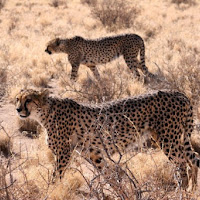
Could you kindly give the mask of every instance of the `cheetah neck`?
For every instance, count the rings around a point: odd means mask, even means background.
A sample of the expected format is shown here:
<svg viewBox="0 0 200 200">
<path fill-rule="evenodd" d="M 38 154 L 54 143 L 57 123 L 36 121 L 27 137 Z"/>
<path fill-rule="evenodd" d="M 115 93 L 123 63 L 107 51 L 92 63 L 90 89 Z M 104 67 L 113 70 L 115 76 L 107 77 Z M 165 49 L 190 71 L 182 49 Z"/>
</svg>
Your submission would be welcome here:
<svg viewBox="0 0 200 200">
<path fill-rule="evenodd" d="M 53 114 L 53 110 L 52 107 L 53 109 L 54 100 L 51 98 L 47 98 L 49 99 L 46 99 L 44 104 L 43 105 L 38 107 L 36 111 L 31 117 L 31 118 L 35 120 L 39 123 L 44 127 L 46 128 L 46 124 L 48 123 L 48 119 L 51 113 L 51 115 Z"/>
<path fill-rule="evenodd" d="M 60 48 L 61 52 L 64 52 L 68 54 L 69 52 L 70 47 L 68 39 L 61 39 L 60 42 Z"/>
</svg>

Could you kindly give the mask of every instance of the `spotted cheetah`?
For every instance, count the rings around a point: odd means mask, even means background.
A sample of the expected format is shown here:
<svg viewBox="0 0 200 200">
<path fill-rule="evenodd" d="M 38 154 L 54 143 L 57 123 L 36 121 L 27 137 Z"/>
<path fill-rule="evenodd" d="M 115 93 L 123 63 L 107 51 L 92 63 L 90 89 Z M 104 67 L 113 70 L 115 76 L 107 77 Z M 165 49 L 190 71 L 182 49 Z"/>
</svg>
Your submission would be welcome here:
<svg viewBox="0 0 200 200">
<path fill-rule="evenodd" d="M 151 94 L 146 94 L 142 96 L 132 97 L 95 106 L 82 104 L 70 99 L 61 99 L 50 97 L 48 90 L 38 91 L 29 89 L 23 90 L 16 96 L 16 110 L 21 118 L 31 118 L 36 120 L 46 129 L 48 137 L 48 145 L 54 154 L 56 159 L 56 167 L 54 173 L 54 177 L 62 177 L 72 154 L 73 150 L 77 150 L 99 170 L 103 170 L 105 163 L 105 159 L 107 155 L 113 155 L 119 147 L 124 152 L 127 147 L 136 141 L 136 136 L 141 135 L 147 132 L 162 150 L 169 159 L 176 165 L 179 170 L 182 181 L 182 187 L 187 187 L 189 182 L 187 174 L 187 165 L 200 167 L 200 157 L 192 148 L 190 141 L 190 137 L 193 130 L 193 114 L 192 107 L 188 98 L 182 93 L 174 91 L 157 91 Z"/>
<path fill-rule="evenodd" d="M 68 59 L 72 67 L 71 78 L 72 80 L 76 80 L 79 67 L 80 64 L 83 64 L 90 68 L 90 69 L 98 80 L 100 76 L 96 66 L 96 65 L 100 64 L 104 64 L 109 62 L 122 55 L 126 63 L 129 68 L 134 74 L 134 76 L 138 79 L 140 78 L 140 74 L 137 69 L 141 69 L 144 75 L 152 78 L 154 75 L 148 71 L 148 69 L 145 64 L 145 48 L 143 39 L 139 36 L 135 34 L 124 34 L 126 35 L 121 35 L 93 40 L 84 39 L 84 38 L 77 36 L 67 39 L 61 39 L 57 38 L 48 42 L 47 47 L 45 51 L 49 54 L 56 53 L 60 53 L 62 52 L 68 54 Z M 140 51 L 140 61 L 139 63 L 137 56 Z"/>
</svg>

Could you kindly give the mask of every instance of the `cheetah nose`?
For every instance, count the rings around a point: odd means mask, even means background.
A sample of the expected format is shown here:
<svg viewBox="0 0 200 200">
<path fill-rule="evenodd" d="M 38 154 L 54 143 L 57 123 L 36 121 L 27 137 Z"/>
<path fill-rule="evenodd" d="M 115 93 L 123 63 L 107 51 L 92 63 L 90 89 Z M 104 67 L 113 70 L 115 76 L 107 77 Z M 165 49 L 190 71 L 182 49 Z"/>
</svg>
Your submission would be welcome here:
<svg viewBox="0 0 200 200">
<path fill-rule="evenodd" d="M 50 51 L 47 49 L 44 51 L 49 54 L 52 54 L 51 51 Z"/>
<path fill-rule="evenodd" d="M 17 112 L 21 112 L 22 110 L 22 108 L 17 108 L 17 110 L 16 108 Z"/>
</svg>

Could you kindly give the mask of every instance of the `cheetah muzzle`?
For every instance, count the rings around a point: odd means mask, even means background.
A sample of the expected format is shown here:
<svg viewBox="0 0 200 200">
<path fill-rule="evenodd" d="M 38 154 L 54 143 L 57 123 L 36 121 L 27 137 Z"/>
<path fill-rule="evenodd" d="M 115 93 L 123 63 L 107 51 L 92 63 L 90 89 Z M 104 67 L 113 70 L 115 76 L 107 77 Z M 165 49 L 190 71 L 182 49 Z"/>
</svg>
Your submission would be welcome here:
<svg viewBox="0 0 200 200">
<path fill-rule="evenodd" d="M 51 55 L 52 53 L 52 52 L 48 50 L 48 47 L 47 49 L 46 47 L 45 52 Z"/>
</svg>

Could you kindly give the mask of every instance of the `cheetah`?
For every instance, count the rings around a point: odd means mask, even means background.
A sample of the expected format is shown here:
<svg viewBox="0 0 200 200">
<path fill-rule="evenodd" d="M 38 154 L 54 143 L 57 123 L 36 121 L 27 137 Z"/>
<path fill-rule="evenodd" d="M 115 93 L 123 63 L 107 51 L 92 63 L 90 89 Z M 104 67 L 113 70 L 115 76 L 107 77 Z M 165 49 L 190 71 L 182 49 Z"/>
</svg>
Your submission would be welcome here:
<svg viewBox="0 0 200 200">
<path fill-rule="evenodd" d="M 67 98 L 63 99 L 55 98 L 50 96 L 48 90 L 39 91 L 28 89 L 20 92 L 16 97 L 16 109 L 19 116 L 24 119 L 29 118 L 36 120 L 46 129 L 48 146 L 52 151 L 55 156 L 56 162 L 56 166 L 53 173 L 54 177 L 58 177 L 62 178 L 69 162 L 72 152 L 75 150 L 79 151 L 84 158 L 89 161 L 100 171 L 104 169 L 106 156 L 114 154 L 118 148 L 123 151 L 136 141 L 136 136 L 141 135 L 147 132 L 162 150 L 165 154 L 176 166 L 181 177 L 182 187 L 188 187 L 189 177 L 187 173 L 188 166 L 200 167 L 200 157 L 192 148 L 190 140 L 191 133 L 193 132 L 193 113 L 191 104 L 188 98 L 180 92 L 164 90 L 135 97 L 131 97 L 124 99 L 97 105 L 86 105 Z"/>
<path fill-rule="evenodd" d="M 133 73 L 136 79 L 140 80 L 140 74 L 138 70 L 139 68 L 143 73 L 143 74 L 149 78 L 153 78 L 155 76 L 147 70 L 148 69 L 145 64 L 145 48 L 143 39 L 139 35 L 133 34 L 124 34 L 126 35 L 121 35 L 110 37 L 105 37 L 100 39 L 92 40 L 85 39 L 79 36 L 76 36 L 72 38 L 67 39 L 63 39 L 57 38 L 52 40 L 48 42 L 47 47 L 45 51 L 49 54 L 56 53 L 64 53 L 68 54 L 68 59 L 72 67 L 71 80 L 76 80 L 79 67 L 80 63 L 86 65 L 93 73 L 98 80 L 100 77 L 99 73 L 96 67 L 96 65 L 100 64 L 104 64 L 109 62 L 115 59 L 120 56 L 123 56 L 126 63 L 128 67 Z M 137 56 L 140 51 L 140 61 L 139 63 Z"/>
</svg>

